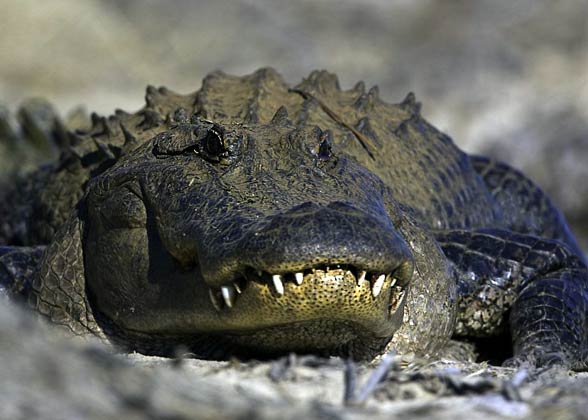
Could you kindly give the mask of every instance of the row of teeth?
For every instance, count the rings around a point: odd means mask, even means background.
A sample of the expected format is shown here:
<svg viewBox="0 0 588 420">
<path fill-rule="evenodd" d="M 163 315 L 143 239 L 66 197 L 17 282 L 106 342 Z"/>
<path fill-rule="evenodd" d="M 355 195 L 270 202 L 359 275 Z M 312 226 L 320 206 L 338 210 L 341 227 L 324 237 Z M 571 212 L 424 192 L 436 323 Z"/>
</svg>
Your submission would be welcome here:
<svg viewBox="0 0 588 420">
<path fill-rule="evenodd" d="M 214 308 L 220 311 L 222 308 L 222 301 L 229 308 L 233 307 L 238 294 L 242 294 L 242 288 L 236 281 L 229 285 L 221 286 L 220 291 L 220 295 L 212 289 L 209 289 L 209 295 Z M 386 279 L 386 274 L 374 274 L 370 276 L 372 280 L 371 291 L 374 298 L 378 297 Z M 271 276 L 271 285 L 274 292 L 280 296 L 284 295 L 285 290 L 284 285 L 284 275 L 275 274 Z M 303 284 L 304 273 L 297 271 L 294 275 L 294 283 L 299 286 Z M 359 286 L 366 281 L 367 271 L 359 271 L 357 277 L 357 285 Z M 394 287 L 398 279 L 392 278 L 390 287 Z M 260 270 L 256 273 L 260 279 L 263 274 Z"/>
</svg>

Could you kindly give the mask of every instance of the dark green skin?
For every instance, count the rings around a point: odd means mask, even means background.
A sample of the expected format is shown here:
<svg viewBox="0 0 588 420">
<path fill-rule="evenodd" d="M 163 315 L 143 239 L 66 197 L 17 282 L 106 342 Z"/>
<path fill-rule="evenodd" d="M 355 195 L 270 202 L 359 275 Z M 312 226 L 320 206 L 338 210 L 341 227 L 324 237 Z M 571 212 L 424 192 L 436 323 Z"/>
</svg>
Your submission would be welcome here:
<svg viewBox="0 0 588 420">
<path fill-rule="evenodd" d="M 434 356 L 454 337 L 474 340 L 511 338 L 513 347 L 495 349 L 514 363 L 561 364 L 578 369 L 585 368 L 588 302 L 586 263 L 560 212 L 530 180 L 504 164 L 465 154 L 446 136 L 424 120 L 412 93 L 397 106 L 380 101 L 376 87 L 366 93 L 362 84 L 342 92 L 334 75 L 316 71 L 295 88 L 289 88 L 273 69 L 262 69 L 246 77 L 209 74 L 198 93 L 182 96 L 163 89 L 147 88 L 147 107 L 135 114 L 120 112 L 106 120 L 95 116 L 91 131 L 68 135 L 70 145 L 57 163 L 21 180 L 15 189 L 7 192 L 1 208 L 0 282 L 5 293 L 25 301 L 43 315 L 79 334 L 97 334 L 130 349 L 152 354 L 170 354 L 180 344 L 201 358 L 260 357 L 296 351 L 371 359 L 391 349 Z M 378 294 L 372 291 L 379 275 L 386 275 Z M 281 275 L 283 294 L 272 282 L 272 275 Z M 233 295 L 230 309 L 222 298 L 222 289 Z M 298 285 L 294 272 L 304 276 Z M 364 270 L 366 281 L 357 279 Z"/>
</svg>

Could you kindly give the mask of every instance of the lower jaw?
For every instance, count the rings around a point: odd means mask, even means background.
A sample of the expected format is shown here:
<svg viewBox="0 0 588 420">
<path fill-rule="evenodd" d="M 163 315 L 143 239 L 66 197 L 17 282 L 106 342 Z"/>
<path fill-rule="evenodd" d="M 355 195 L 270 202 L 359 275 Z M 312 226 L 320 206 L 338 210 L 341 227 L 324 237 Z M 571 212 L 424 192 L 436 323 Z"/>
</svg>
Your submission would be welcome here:
<svg viewBox="0 0 588 420">
<path fill-rule="evenodd" d="M 383 352 L 391 337 L 380 337 L 350 321 L 324 319 L 276 326 L 243 334 L 222 335 L 222 341 L 227 343 L 233 356 L 249 358 L 271 358 L 286 355 L 290 353 L 319 355 L 327 357 L 332 356 L 349 357 L 359 360 L 370 360 Z"/>
<path fill-rule="evenodd" d="M 239 333 L 201 333 L 185 335 L 148 334 L 119 329 L 111 323 L 101 325 L 113 343 L 127 352 L 137 352 L 147 355 L 169 357 L 176 357 L 181 353 L 191 357 L 212 360 L 228 360 L 232 358 L 247 359 L 267 359 L 279 357 L 292 353 L 303 354 L 311 354 L 325 357 L 334 356 L 350 358 L 357 360 L 370 360 L 383 353 L 392 336 L 386 337 L 379 336 L 352 321 L 326 319 L 287 324 Z"/>
</svg>

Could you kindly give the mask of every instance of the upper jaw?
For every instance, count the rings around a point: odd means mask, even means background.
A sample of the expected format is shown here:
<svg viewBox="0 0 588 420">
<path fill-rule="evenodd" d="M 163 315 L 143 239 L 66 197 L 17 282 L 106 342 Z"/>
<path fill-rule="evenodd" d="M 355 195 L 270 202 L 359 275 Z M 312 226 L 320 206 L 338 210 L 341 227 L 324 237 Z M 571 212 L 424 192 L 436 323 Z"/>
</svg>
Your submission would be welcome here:
<svg viewBox="0 0 588 420">
<path fill-rule="evenodd" d="M 213 289 L 220 289 L 239 279 L 250 280 L 261 280 L 274 285 L 278 294 L 283 289 L 279 284 L 289 280 L 298 284 L 308 270 L 340 267 L 349 270 L 357 280 L 364 280 L 360 272 L 365 271 L 368 279 L 376 281 L 381 275 L 390 275 L 406 261 L 412 261 L 412 254 L 406 242 L 386 215 L 375 215 L 356 208 L 348 203 L 335 202 L 327 205 L 307 203 L 252 224 L 239 220 L 231 220 L 225 223 L 216 224 L 214 230 L 202 229 L 193 238 L 197 252 L 197 264 L 206 284 Z"/>
</svg>

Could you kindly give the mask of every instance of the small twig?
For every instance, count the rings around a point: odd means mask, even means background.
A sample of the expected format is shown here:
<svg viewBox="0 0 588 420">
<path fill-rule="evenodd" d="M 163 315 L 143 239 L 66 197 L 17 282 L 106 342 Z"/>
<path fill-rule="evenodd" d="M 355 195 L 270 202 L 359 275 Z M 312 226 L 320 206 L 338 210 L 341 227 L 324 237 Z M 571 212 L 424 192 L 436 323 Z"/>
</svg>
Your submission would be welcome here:
<svg viewBox="0 0 588 420">
<path fill-rule="evenodd" d="M 380 363 L 372 373 L 365 384 L 359 392 L 357 396 L 355 396 L 356 379 L 355 366 L 350 367 L 346 363 L 345 376 L 345 380 L 346 384 L 344 400 L 346 404 L 352 404 L 356 405 L 363 404 L 374 391 L 389 371 L 395 359 L 396 353 L 394 350 L 385 355 Z"/>
<path fill-rule="evenodd" d="M 510 380 L 504 382 L 502 392 L 503 396 L 508 400 L 513 401 L 522 401 L 522 397 L 519 390 L 522 384 L 529 378 L 529 372 L 525 369 L 521 369 L 516 371 Z"/>
<path fill-rule="evenodd" d="M 488 369 L 487 368 L 483 368 L 476 371 L 465 376 L 468 378 L 475 377 L 483 374 L 487 372 Z"/>
<path fill-rule="evenodd" d="M 352 403 L 355 399 L 355 395 L 357 384 L 357 368 L 355 364 L 350 358 L 345 361 L 344 376 L 344 404 L 348 404 Z"/>
<path fill-rule="evenodd" d="M 331 109 L 321 100 L 308 92 L 293 88 L 288 91 L 294 92 L 300 95 L 305 99 L 310 99 L 314 100 L 329 117 L 342 126 L 352 132 L 352 133 L 373 161 L 375 160 L 374 153 L 376 149 L 371 141 L 354 127 L 346 122 L 337 114 Z"/>
<path fill-rule="evenodd" d="M 297 355 L 294 353 L 290 353 L 289 355 L 281 358 L 273 362 L 270 369 L 268 373 L 269 378 L 274 382 L 278 382 L 282 380 L 286 375 L 289 370 L 297 364 Z"/>
<path fill-rule="evenodd" d="M 525 381 L 526 381 L 529 376 L 528 370 L 524 369 L 520 369 L 514 374 L 510 382 L 516 387 L 520 387 L 523 383 Z"/>
</svg>

